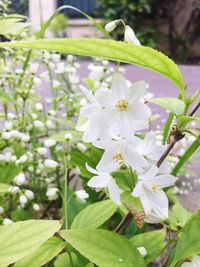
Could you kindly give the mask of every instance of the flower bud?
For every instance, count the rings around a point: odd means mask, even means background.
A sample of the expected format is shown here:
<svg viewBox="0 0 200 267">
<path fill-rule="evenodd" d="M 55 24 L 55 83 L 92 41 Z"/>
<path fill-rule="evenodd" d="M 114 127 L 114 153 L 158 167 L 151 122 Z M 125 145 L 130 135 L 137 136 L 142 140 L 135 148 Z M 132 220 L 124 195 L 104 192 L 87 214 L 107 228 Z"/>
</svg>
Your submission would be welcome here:
<svg viewBox="0 0 200 267">
<path fill-rule="evenodd" d="M 45 167 L 52 169 L 54 169 L 58 166 L 58 162 L 55 161 L 50 159 L 46 159 L 44 162 Z"/>
<path fill-rule="evenodd" d="M 58 190 L 58 188 L 49 188 L 46 193 L 46 197 L 47 196 L 49 200 L 53 200 L 57 198 Z"/>
<path fill-rule="evenodd" d="M 85 153 L 87 149 L 87 148 L 84 144 L 80 143 L 77 143 L 77 147 L 81 153 Z"/>
<path fill-rule="evenodd" d="M 80 201 L 84 203 L 85 203 L 87 198 L 89 197 L 88 193 L 84 190 L 79 190 L 75 192 L 75 193 L 77 197 L 77 199 L 78 197 Z"/>
<path fill-rule="evenodd" d="M 138 247 L 137 249 L 143 258 L 144 257 L 147 255 L 147 252 L 145 248 L 143 247 Z"/>
<path fill-rule="evenodd" d="M 13 223 L 13 221 L 7 218 L 6 217 L 3 221 L 3 225 L 8 225 Z"/>
<path fill-rule="evenodd" d="M 56 141 L 51 139 L 49 139 L 44 142 L 44 146 L 48 148 L 52 147 L 56 145 Z"/>
<path fill-rule="evenodd" d="M 39 147 L 38 149 L 37 147 L 37 153 L 42 156 L 45 156 L 47 153 L 47 149 L 43 147 Z"/>
<path fill-rule="evenodd" d="M 105 29 L 107 32 L 111 32 L 117 27 L 118 21 L 119 20 L 115 20 L 110 22 L 109 22 L 105 25 Z"/>
<path fill-rule="evenodd" d="M 25 193 L 24 193 L 27 198 L 31 200 L 34 199 L 34 193 L 30 190 L 25 190 Z"/>
<path fill-rule="evenodd" d="M 36 203 L 34 203 L 33 206 L 33 210 L 38 211 L 40 211 L 40 206 Z"/>
<path fill-rule="evenodd" d="M 19 186 L 24 184 L 26 180 L 25 176 L 23 172 L 21 172 L 21 173 L 14 177 L 14 183 L 18 185 Z"/>
<path fill-rule="evenodd" d="M 27 197 L 25 195 L 21 195 L 19 198 L 20 204 L 24 205 L 25 204 L 27 203 Z"/>
<path fill-rule="evenodd" d="M 134 32 L 131 28 L 130 26 L 126 25 L 125 30 L 124 41 L 130 43 L 132 43 L 136 45 L 140 45 L 140 42 L 137 38 Z"/>
</svg>

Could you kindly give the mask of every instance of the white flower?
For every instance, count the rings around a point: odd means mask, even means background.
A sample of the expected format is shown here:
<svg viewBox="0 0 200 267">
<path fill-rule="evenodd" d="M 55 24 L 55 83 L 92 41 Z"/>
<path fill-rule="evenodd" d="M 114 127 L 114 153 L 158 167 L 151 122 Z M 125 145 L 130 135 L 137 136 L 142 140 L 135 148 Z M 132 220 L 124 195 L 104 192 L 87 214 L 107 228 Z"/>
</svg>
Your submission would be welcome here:
<svg viewBox="0 0 200 267">
<path fill-rule="evenodd" d="M 36 86 L 40 86 L 42 82 L 40 78 L 39 77 L 35 77 L 34 76 L 33 81 Z"/>
<path fill-rule="evenodd" d="M 21 137 L 21 133 L 17 130 L 12 130 L 11 132 L 10 130 L 11 137 L 15 138 L 16 139 L 20 139 Z"/>
<path fill-rule="evenodd" d="M 81 153 L 85 153 L 87 151 L 87 147 L 82 143 L 77 143 L 77 147 Z"/>
<path fill-rule="evenodd" d="M 121 204 L 120 195 L 122 192 L 122 191 L 118 186 L 116 183 L 116 182 L 110 174 L 103 172 L 97 171 L 89 166 L 87 164 L 86 166 L 88 170 L 88 171 L 96 175 L 97 176 L 92 177 L 87 184 L 88 186 L 96 189 L 107 188 L 109 192 L 110 197 L 113 201 L 114 202 L 119 205 Z"/>
<path fill-rule="evenodd" d="M 110 123 L 110 125 L 116 124 L 119 128 L 122 135 L 125 136 L 132 134 L 134 131 L 144 129 L 148 127 L 148 123 L 147 119 L 151 116 L 151 111 L 144 102 L 143 97 L 146 90 L 148 86 L 144 81 L 139 81 L 135 83 L 130 86 L 128 86 L 125 78 L 119 73 L 114 75 L 113 81 L 110 90 L 101 90 L 96 93 L 96 98 L 105 111 L 104 115 Z"/>
<path fill-rule="evenodd" d="M 168 174 L 156 175 L 158 171 L 158 170 L 157 166 L 153 165 L 152 166 L 144 175 L 138 177 L 138 182 L 135 187 L 132 193 L 133 197 L 139 197 L 143 207 L 146 215 L 150 214 L 155 210 L 168 208 L 168 200 L 166 195 L 162 189 L 163 188 L 173 185 L 177 179 L 173 176 Z"/>
<path fill-rule="evenodd" d="M 44 145 L 44 146 L 48 148 L 52 147 L 56 145 L 56 141 L 51 139 L 47 139 L 49 140 L 45 140 Z"/>
<path fill-rule="evenodd" d="M 163 154 L 166 148 L 166 146 L 164 145 L 158 145 L 156 142 L 156 136 L 154 132 L 150 131 L 149 134 L 148 132 L 142 142 L 140 142 L 136 148 L 136 151 L 145 157 L 150 163 L 150 164 L 154 163 L 155 164 L 160 158 Z M 159 172 L 162 173 L 169 173 L 171 168 L 170 167 L 169 163 L 166 161 L 164 161 L 159 168 Z"/>
<path fill-rule="evenodd" d="M 19 198 L 20 204 L 23 205 L 27 203 L 27 197 L 25 195 L 21 195 Z"/>
<path fill-rule="evenodd" d="M 39 130 L 44 130 L 45 128 L 45 126 L 43 122 L 38 120 L 35 120 L 34 122 L 34 126 Z"/>
<path fill-rule="evenodd" d="M 60 62 L 57 64 L 57 68 L 55 69 L 55 73 L 60 74 L 65 73 L 65 66 L 64 62 Z"/>
<path fill-rule="evenodd" d="M 29 157 L 25 154 L 23 155 L 19 158 L 18 162 L 22 164 L 26 162 L 27 162 L 28 158 Z"/>
<path fill-rule="evenodd" d="M 55 161 L 50 159 L 46 159 L 44 162 L 45 167 L 52 169 L 54 169 L 58 166 L 58 162 Z"/>
<path fill-rule="evenodd" d="M 38 63 L 30 63 L 30 72 L 32 73 L 36 73 L 38 69 L 39 65 Z"/>
<path fill-rule="evenodd" d="M 19 191 L 19 187 L 15 186 L 11 186 L 8 190 L 8 192 L 13 193 L 18 193 Z"/>
<path fill-rule="evenodd" d="M 137 249 L 143 258 L 144 257 L 147 255 L 147 251 L 146 251 L 145 247 L 138 247 Z"/>
<path fill-rule="evenodd" d="M 13 122 L 11 121 L 5 121 L 5 129 L 9 131 L 12 130 L 13 126 Z"/>
<path fill-rule="evenodd" d="M 40 211 L 40 206 L 36 203 L 34 203 L 33 206 L 33 210 L 38 211 Z"/>
<path fill-rule="evenodd" d="M 46 193 L 46 197 L 47 196 L 49 200 L 55 200 L 56 199 L 58 195 L 58 190 L 59 192 L 58 188 L 49 188 Z"/>
<path fill-rule="evenodd" d="M 30 136 L 27 134 L 25 134 L 21 133 L 21 139 L 20 137 L 21 141 L 26 143 L 30 141 Z"/>
<path fill-rule="evenodd" d="M 4 209 L 1 205 L 0 208 L 0 214 L 4 213 Z"/>
<path fill-rule="evenodd" d="M 25 193 L 24 193 L 27 198 L 31 200 L 34 199 L 34 193 L 30 190 L 25 190 Z"/>
<path fill-rule="evenodd" d="M 136 45 L 140 45 L 140 42 L 136 36 L 134 32 L 130 26 L 126 25 L 125 30 L 124 41 L 135 44 Z"/>
<path fill-rule="evenodd" d="M 75 60 L 74 59 L 73 55 L 68 55 L 67 57 L 67 61 L 70 63 L 71 63 Z"/>
<path fill-rule="evenodd" d="M 54 129 L 55 126 L 53 122 L 51 121 L 53 120 L 47 120 L 46 123 L 47 128 L 50 129 Z"/>
<path fill-rule="evenodd" d="M 181 265 L 181 267 L 200 267 L 200 256 L 196 255 L 194 256 L 193 257 L 191 261 L 192 262 L 186 262 Z"/>
<path fill-rule="evenodd" d="M 19 186 L 25 184 L 26 180 L 25 176 L 23 172 L 19 173 L 18 175 L 14 177 L 14 183 L 18 185 Z"/>
<path fill-rule="evenodd" d="M 13 223 L 13 221 L 7 218 L 6 217 L 3 221 L 3 225 L 9 225 Z"/>
<path fill-rule="evenodd" d="M 118 20 L 113 20 L 115 21 L 108 22 L 105 26 L 105 30 L 108 32 L 112 32 L 116 27 L 118 23 Z"/>
<path fill-rule="evenodd" d="M 92 71 L 89 75 L 89 78 L 96 81 L 96 80 L 99 81 L 102 79 L 105 71 L 105 68 L 101 66 L 94 66 Z"/>
<path fill-rule="evenodd" d="M 37 148 L 37 153 L 42 156 L 45 156 L 47 153 L 47 149 L 44 147 L 41 147 Z"/>
<path fill-rule="evenodd" d="M 4 159 L 6 162 L 10 162 L 11 160 L 12 154 L 9 152 L 7 152 L 6 154 L 5 152 Z"/>
<path fill-rule="evenodd" d="M 8 140 L 12 137 L 11 136 L 10 132 L 3 132 L 2 135 L 2 139 L 7 140 Z"/>
<path fill-rule="evenodd" d="M 64 138 L 68 140 L 72 139 L 73 137 L 74 136 L 70 133 L 68 133 L 64 135 Z"/>
<path fill-rule="evenodd" d="M 143 172 L 143 168 L 148 167 L 148 164 L 144 157 L 139 154 L 139 153 L 135 151 L 135 148 L 139 142 L 141 142 L 142 141 L 138 138 L 133 136 L 133 137 L 125 139 L 121 138 L 117 140 L 101 140 L 93 142 L 93 145 L 97 147 L 105 150 L 105 151 L 100 161 L 97 166 L 97 169 L 104 172 L 110 172 L 114 171 L 119 168 L 123 164 L 130 166 L 135 170 L 139 172 Z"/>
<path fill-rule="evenodd" d="M 82 201 L 80 202 L 84 202 L 82 203 L 86 202 L 86 200 L 89 196 L 89 194 L 84 190 L 79 190 L 75 192 L 75 193 L 77 197 L 78 198 Z"/>
<path fill-rule="evenodd" d="M 146 222 L 152 224 L 158 223 L 167 219 L 168 217 L 168 206 L 164 207 L 160 207 L 157 205 L 153 207 L 151 212 L 148 214 L 146 216 L 144 220 Z"/>
<path fill-rule="evenodd" d="M 39 111 L 42 111 L 43 110 L 43 106 L 42 103 L 39 102 L 35 104 L 35 108 Z"/>
</svg>

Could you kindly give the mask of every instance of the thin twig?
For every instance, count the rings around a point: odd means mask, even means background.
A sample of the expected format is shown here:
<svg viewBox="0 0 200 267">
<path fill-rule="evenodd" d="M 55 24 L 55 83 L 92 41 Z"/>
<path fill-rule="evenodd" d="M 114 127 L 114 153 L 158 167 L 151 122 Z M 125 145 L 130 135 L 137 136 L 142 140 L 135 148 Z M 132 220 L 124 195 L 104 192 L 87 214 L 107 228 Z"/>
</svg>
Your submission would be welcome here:
<svg viewBox="0 0 200 267">
<path fill-rule="evenodd" d="M 200 100 L 199 102 L 189 114 L 189 116 L 193 116 L 195 113 L 200 107 Z"/>
</svg>

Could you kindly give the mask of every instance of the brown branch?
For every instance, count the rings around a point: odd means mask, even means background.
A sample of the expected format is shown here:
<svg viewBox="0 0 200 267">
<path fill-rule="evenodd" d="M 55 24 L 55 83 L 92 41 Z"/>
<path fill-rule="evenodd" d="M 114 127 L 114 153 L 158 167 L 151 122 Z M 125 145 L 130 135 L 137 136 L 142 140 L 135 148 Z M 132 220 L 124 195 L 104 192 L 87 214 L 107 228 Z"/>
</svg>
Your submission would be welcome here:
<svg viewBox="0 0 200 267">
<path fill-rule="evenodd" d="M 199 102 L 189 114 L 189 116 L 193 116 L 200 107 L 200 100 Z"/>
</svg>

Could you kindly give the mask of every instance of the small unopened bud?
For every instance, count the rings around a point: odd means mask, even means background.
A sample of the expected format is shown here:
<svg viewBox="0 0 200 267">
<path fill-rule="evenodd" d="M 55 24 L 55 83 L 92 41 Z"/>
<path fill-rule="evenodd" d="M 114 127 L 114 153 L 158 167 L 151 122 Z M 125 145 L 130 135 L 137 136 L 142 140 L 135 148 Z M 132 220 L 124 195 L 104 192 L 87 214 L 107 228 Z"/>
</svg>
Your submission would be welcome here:
<svg viewBox="0 0 200 267">
<path fill-rule="evenodd" d="M 147 252 L 145 248 L 143 247 L 138 247 L 137 249 L 143 258 L 144 257 L 147 255 Z"/>
<path fill-rule="evenodd" d="M 59 164 L 55 161 L 50 159 L 46 159 L 44 162 L 45 167 L 52 169 L 55 169 L 58 165 Z"/>
<path fill-rule="evenodd" d="M 111 32 L 116 28 L 118 24 L 118 20 L 114 20 L 114 21 L 109 22 L 105 25 L 105 29 L 107 32 Z"/>
<path fill-rule="evenodd" d="M 124 41 L 127 42 L 132 43 L 136 45 L 140 45 L 140 42 L 136 36 L 134 32 L 130 26 L 126 25 L 125 30 Z"/>
</svg>

